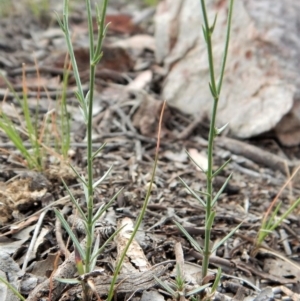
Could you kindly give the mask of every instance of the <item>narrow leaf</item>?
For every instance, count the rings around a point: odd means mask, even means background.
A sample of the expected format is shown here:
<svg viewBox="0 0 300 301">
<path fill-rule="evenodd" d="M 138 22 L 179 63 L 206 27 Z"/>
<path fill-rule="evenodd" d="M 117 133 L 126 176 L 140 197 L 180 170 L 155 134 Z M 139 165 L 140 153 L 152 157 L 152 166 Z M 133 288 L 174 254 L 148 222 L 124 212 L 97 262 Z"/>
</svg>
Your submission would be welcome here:
<svg viewBox="0 0 300 301">
<path fill-rule="evenodd" d="M 210 194 L 206 192 L 197 190 L 194 191 L 196 192 L 203 195 L 207 197 L 210 197 Z"/>
<path fill-rule="evenodd" d="M 86 106 L 87 109 L 89 104 L 90 91 L 89 90 L 86 94 L 84 101 L 84 102 Z"/>
<path fill-rule="evenodd" d="M 209 216 L 206 222 L 205 228 L 211 230 L 212 228 L 212 227 L 214 220 L 215 216 L 215 212 L 213 211 L 212 211 Z"/>
<path fill-rule="evenodd" d="M 242 223 L 241 223 L 236 227 L 227 235 L 220 241 L 214 246 L 211 252 L 213 253 L 215 251 L 229 239 L 234 233 L 238 230 Z"/>
<path fill-rule="evenodd" d="M 226 123 L 226 124 L 222 126 L 222 127 L 218 129 L 217 127 L 215 131 L 216 133 L 216 135 L 220 135 L 227 127 L 229 123 Z"/>
<path fill-rule="evenodd" d="M 154 277 L 158 284 L 164 289 L 173 297 L 177 296 L 176 295 L 176 292 L 168 285 L 163 281 L 162 281 L 157 277 L 154 275 Z"/>
<path fill-rule="evenodd" d="M 84 274 L 85 270 L 84 272 L 83 259 L 82 257 L 81 257 L 79 252 L 77 248 L 75 247 L 77 246 L 74 246 L 75 260 L 76 267 L 79 275 L 80 275 Z"/>
<path fill-rule="evenodd" d="M 216 291 L 219 285 L 222 274 L 222 271 L 220 267 L 219 267 L 217 272 L 216 277 L 211 290 L 212 293 Z"/>
<path fill-rule="evenodd" d="M 104 207 L 104 205 L 99 207 L 99 208 L 94 216 L 93 221 L 94 224 L 104 212 L 111 206 L 113 202 L 118 196 L 122 191 L 123 189 L 122 187 L 111 199 Z"/>
<path fill-rule="evenodd" d="M 64 34 L 65 34 L 66 30 L 66 29 L 59 15 L 55 10 L 54 13 L 56 17 L 56 19 L 60 27 Z"/>
<path fill-rule="evenodd" d="M 225 43 L 224 52 L 222 60 L 221 67 L 220 78 L 219 78 L 217 90 L 218 94 L 220 94 L 222 86 L 225 69 L 228 51 L 230 38 L 231 23 L 232 18 L 233 6 L 234 0 L 230 0 L 229 8 L 228 13 L 227 24 L 226 39 Z"/>
<path fill-rule="evenodd" d="M 62 283 L 69 284 L 80 284 L 81 282 L 77 279 L 76 278 L 70 279 L 72 278 L 68 279 L 55 277 L 55 281 L 56 280 Z"/>
<path fill-rule="evenodd" d="M 92 62 L 92 64 L 93 66 L 97 65 L 103 56 L 103 52 L 102 52 L 96 56 Z"/>
<path fill-rule="evenodd" d="M 74 91 L 74 93 L 77 99 L 82 107 L 85 105 L 84 100 L 82 97 L 82 96 L 79 91 Z"/>
<path fill-rule="evenodd" d="M 232 175 L 232 172 L 227 178 L 225 182 L 224 182 L 222 186 L 219 190 L 218 193 L 217 193 L 212 201 L 211 206 L 214 206 L 215 202 L 216 203 L 220 196 L 223 192 L 227 185 Z"/>
<path fill-rule="evenodd" d="M 271 228 L 271 230 L 273 230 L 289 215 L 300 203 L 300 198 L 295 202 L 294 202 L 292 206 L 282 215 L 279 219 Z"/>
<path fill-rule="evenodd" d="M 192 162 L 205 174 L 207 174 L 207 171 L 202 168 L 193 158 L 189 153 L 185 150 L 186 153 Z"/>
<path fill-rule="evenodd" d="M 229 159 L 225 162 L 223 163 L 221 167 L 220 167 L 214 172 L 212 176 L 213 178 L 219 174 L 230 162 L 231 160 L 231 158 Z"/>
<path fill-rule="evenodd" d="M 202 198 L 198 195 L 187 185 L 183 179 L 179 177 L 179 179 L 189 192 L 202 204 L 205 209 L 206 205 L 206 204 Z"/>
<path fill-rule="evenodd" d="M 282 204 L 282 202 L 279 202 L 272 213 L 266 224 L 265 230 L 270 230 L 271 233 L 271 231 L 272 225 L 274 224 L 276 217 L 279 211 Z"/>
<path fill-rule="evenodd" d="M 54 209 L 56 216 L 58 217 L 66 231 L 67 231 L 74 244 L 78 250 L 80 254 L 81 258 L 85 258 L 85 253 L 78 240 L 67 222 L 60 212 L 56 209 Z"/>
<path fill-rule="evenodd" d="M 193 238 L 191 236 L 185 229 L 183 226 L 176 221 L 174 220 L 175 223 L 179 229 L 186 237 L 190 242 L 191 244 L 194 248 L 195 249 L 200 253 L 203 254 L 203 250 L 202 249 L 196 240 Z"/>
<path fill-rule="evenodd" d="M 61 177 L 61 180 L 70 197 L 72 202 L 76 207 L 80 214 L 80 217 L 85 220 L 87 221 L 86 217 L 81 207 L 76 200 L 73 194 L 63 179 Z M 85 187 L 84 184 L 83 187 Z"/>
<path fill-rule="evenodd" d="M 207 37 L 206 30 L 204 26 L 202 26 L 203 35 L 206 43 L 207 43 Z"/>
<path fill-rule="evenodd" d="M 7 280 L 0 276 L 0 282 L 4 283 L 20 300 L 24 301 L 26 300 L 13 285 L 7 281 Z M 10 300 L 12 299 L 14 299 L 9 297 L 9 301 Z M 8 299 L 5 298 L 5 300 L 8 300 Z"/>
<path fill-rule="evenodd" d="M 90 266 L 91 271 L 94 270 L 94 269 L 96 265 L 98 255 L 97 254 L 99 249 L 100 241 L 100 234 L 98 233 L 96 237 L 94 245 L 92 254 L 91 258 L 92 258 Z"/>
<path fill-rule="evenodd" d="M 95 188 L 105 180 L 111 171 L 113 167 L 112 165 L 101 178 L 94 183 L 93 184 L 93 188 Z"/>
<path fill-rule="evenodd" d="M 104 244 L 102 244 L 101 248 L 98 249 L 92 257 L 91 260 L 92 261 L 102 253 L 105 248 L 115 237 L 125 226 L 121 227 L 106 240 Z"/>
<path fill-rule="evenodd" d="M 105 141 L 95 152 L 92 157 L 92 160 L 94 160 L 97 155 L 106 147 L 107 143 Z"/>
<path fill-rule="evenodd" d="M 87 186 L 87 184 L 85 180 L 77 171 L 71 164 L 70 166 L 71 168 L 82 183 L 86 186 Z"/>
<path fill-rule="evenodd" d="M 217 93 L 211 84 L 212 83 L 209 83 L 209 87 L 212 95 L 214 99 L 217 99 L 218 95 Z"/>
<path fill-rule="evenodd" d="M 213 34 L 213 30 L 214 31 L 217 19 L 217 14 L 215 14 L 215 18 L 214 19 L 213 24 L 210 28 L 210 33 Z"/>
<path fill-rule="evenodd" d="M 205 289 L 211 285 L 211 283 L 207 283 L 207 284 L 201 286 L 194 289 L 190 291 L 185 294 L 186 297 L 191 296 L 197 294 Z"/>
</svg>

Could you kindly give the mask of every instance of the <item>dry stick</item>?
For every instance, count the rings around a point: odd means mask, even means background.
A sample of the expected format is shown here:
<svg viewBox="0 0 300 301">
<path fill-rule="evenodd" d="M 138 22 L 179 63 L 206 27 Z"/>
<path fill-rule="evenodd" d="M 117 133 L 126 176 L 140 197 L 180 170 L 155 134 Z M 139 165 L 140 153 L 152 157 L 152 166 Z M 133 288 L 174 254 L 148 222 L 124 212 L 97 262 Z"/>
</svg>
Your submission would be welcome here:
<svg viewBox="0 0 300 301">
<path fill-rule="evenodd" d="M 33 250 L 38 234 L 44 218 L 46 213 L 47 213 L 47 210 L 45 210 L 45 211 L 41 213 L 40 217 L 36 225 L 35 229 L 31 242 L 27 251 L 27 253 L 25 257 L 22 269 L 22 272 L 26 272 L 27 265 Z"/>
<path fill-rule="evenodd" d="M 243 142 L 233 139 L 225 137 L 217 137 L 215 140 L 217 145 L 228 150 L 237 155 L 241 155 L 250 159 L 255 162 L 263 165 L 273 169 L 274 170 L 279 170 L 282 174 L 286 175 L 286 164 L 290 167 L 294 167 L 296 165 L 288 160 L 286 160 L 279 156 L 263 150 L 255 146 L 247 144 Z"/>
</svg>

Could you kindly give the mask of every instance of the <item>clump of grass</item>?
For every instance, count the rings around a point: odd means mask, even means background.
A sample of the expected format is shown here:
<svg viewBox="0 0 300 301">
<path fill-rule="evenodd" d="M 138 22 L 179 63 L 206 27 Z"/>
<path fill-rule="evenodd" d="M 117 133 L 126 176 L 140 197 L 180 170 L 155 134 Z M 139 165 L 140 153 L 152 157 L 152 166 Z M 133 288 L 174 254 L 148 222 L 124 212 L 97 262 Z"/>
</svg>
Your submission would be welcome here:
<svg viewBox="0 0 300 301">
<path fill-rule="evenodd" d="M 212 46 L 212 36 L 216 25 L 217 17 L 216 15 L 212 24 L 209 23 L 207 13 L 206 4 L 204 0 L 201 0 L 201 7 L 203 16 L 204 24 L 202 28 L 207 50 L 209 67 L 210 79 L 209 85 L 212 96 L 212 111 L 210 119 L 210 126 L 208 142 L 208 164 L 207 169 L 205 169 L 195 162 L 191 156 L 188 157 L 202 170 L 206 177 L 206 191 L 194 191 L 185 183 L 183 179 L 180 179 L 183 184 L 192 195 L 199 201 L 200 205 L 204 207 L 205 211 L 205 224 L 204 247 L 202 248 L 198 243 L 180 224 L 176 223 L 179 228 L 185 235 L 196 250 L 203 254 L 202 271 L 202 280 L 206 277 L 208 272 L 209 262 L 211 254 L 215 251 L 227 240 L 235 233 L 239 226 L 238 226 L 211 248 L 210 242 L 212 226 L 214 222 L 215 214 L 214 208 L 217 204 L 218 199 L 228 183 L 231 177 L 231 175 L 227 178 L 219 191 L 214 196 L 213 192 L 213 179 L 226 167 L 229 162 L 229 160 L 216 170 L 213 170 L 213 153 L 214 139 L 226 128 L 227 124 L 220 128 L 216 128 L 216 119 L 219 100 L 222 86 L 230 38 L 230 31 L 233 7 L 233 0 L 230 0 L 228 12 L 228 16 L 226 38 L 224 48 L 223 58 L 220 71 L 219 80 L 216 79 Z M 219 269 L 214 285 L 214 287 L 219 280 L 221 271 Z"/>
<path fill-rule="evenodd" d="M 7 80 L 3 77 L 7 84 L 11 92 L 13 93 L 21 108 L 23 113 L 25 122 L 18 127 L 13 123 L 5 113 L 1 109 L 0 116 L 0 128 L 7 136 L 24 158 L 27 165 L 29 169 L 35 169 L 39 171 L 43 169 L 43 152 L 39 142 L 38 131 L 38 122 L 37 117 L 38 107 L 37 105 L 36 112 L 32 118 L 31 114 L 32 115 L 29 108 L 27 94 L 27 89 L 25 76 L 23 70 L 23 94 L 21 99 Z M 22 135 L 26 135 L 31 146 L 31 150 L 28 149 L 23 143 Z"/>
<path fill-rule="evenodd" d="M 20 153 L 20 163 L 32 170 L 42 171 L 46 169 L 47 163 L 47 155 L 52 154 L 61 161 L 66 161 L 68 158 L 68 153 L 70 146 L 70 120 L 66 104 L 66 95 L 68 70 L 65 72 L 61 99 L 57 101 L 58 107 L 47 112 L 43 117 L 43 121 L 39 120 L 39 105 L 40 85 L 38 87 L 36 103 L 36 107 L 33 112 L 29 105 L 28 96 L 28 88 L 26 83 L 25 66 L 23 66 L 22 85 L 22 97 L 15 91 L 10 83 L 5 77 L 1 75 L 7 85 L 9 90 L 14 96 L 22 112 L 22 117 L 17 114 L 18 125 L 11 120 L 0 107 L 0 130 L 2 130 Z M 37 68 L 37 76 L 39 82 L 40 74 Z M 24 140 L 31 146 L 24 145 Z M 54 142 L 56 150 L 53 149 L 52 145 Z M 2 103 L 5 104 L 5 98 Z M 14 110 L 17 113 L 17 109 Z"/>
<path fill-rule="evenodd" d="M 260 229 L 257 236 L 256 243 L 256 248 L 254 251 L 255 254 L 256 249 L 260 247 L 268 235 L 272 233 L 276 229 L 300 204 L 300 198 L 299 198 L 291 203 L 286 211 L 279 217 L 277 217 L 283 203 L 278 201 L 279 197 L 283 191 L 289 184 L 299 171 L 300 169 L 300 165 L 293 173 L 282 187 L 270 205 L 263 217 Z M 276 205 L 277 202 L 279 203 Z"/>
</svg>

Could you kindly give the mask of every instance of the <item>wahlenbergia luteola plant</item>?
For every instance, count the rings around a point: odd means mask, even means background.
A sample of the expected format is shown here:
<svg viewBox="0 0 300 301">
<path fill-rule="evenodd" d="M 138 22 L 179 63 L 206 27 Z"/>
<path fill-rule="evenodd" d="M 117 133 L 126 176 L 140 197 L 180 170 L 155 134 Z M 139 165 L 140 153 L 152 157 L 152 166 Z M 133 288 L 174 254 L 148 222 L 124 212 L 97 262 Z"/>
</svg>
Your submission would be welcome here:
<svg viewBox="0 0 300 301">
<path fill-rule="evenodd" d="M 201 6 L 204 24 L 202 28 L 207 49 L 210 78 L 209 85 L 213 100 L 208 142 L 208 165 L 206 170 L 194 161 L 192 157 L 189 155 L 190 159 L 199 167 L 206 176 L 206 191 L 195 191 L 188 186 L 183 179 L 179 178 L 186 188 L 199 202 L 205 209 L 205 224 L 204 247 L 202 248 L 199 244 L 179 223 L 175 222 L 180 229 L 188 239 L 194 248 L 203 255 L 202 268 L 202 280 L 207 276 L 210 256 L 218 248 L 231 236 L 235 233 L 239 226 L 234 229 L 220 241 L 211 248 L 210 242 L 212 226 L 215 218 L 215 212 L 213 209 L 217 202 L 221 194 L 231 178 L 231 175 L 228 177 L 218 192 L 214 196 L 213 191 L 213 180 L 226 166 L 230 160 L 226 161 L 221 167 L 214 171 L 213 168 L 213 147 L 215 137 L 221 133 L 226 128 L 227 124 L 220 128 L 216 128 L 216 121 L 217 111 L 223 80 L 229 44 L 231 23 L 233 7 L 233 0 L 230 0 L 228 15 L 226 35 L 224 50 L 219 79 L 217 81 L 215 73 L 213 50 L 212 43 L 212 37 L 215 27 L 217 19 L 217 15 L 216 15 L 212 24 L 209 24 L 205 0 L 201 0 Z M 216 276 L 215 284 L 213 286 L 213 291 L 216 287 L 221 275 L 221 269 Z M 202 195 L 207 198 L 203 200 Z"/>
<path fill-rule="evenodd" d="M 75 248 L 77 270 L 80 275 L 91 272 L 95 267 L 98 255 L 102 252 L 105 247 L 121 229 L 116 232 L 99 248 L 100 240 L 99 236 L 95 237 L 94 232 L 96 223 L 99 218 L 107 209 L 117 197 L 120 191 L 112 197 L 108 204 L 99 208 L 94 215 L 94 205 L 93 201 L 95 188 L 103 182 L 110 172 L 111 168 L 101 178 L 96 181 L 93 178 L 93 160 L 98 153 L 103 149 L 104 145 L 94 153 L 92 150 L 92 116 L 95 75 L 95 68 L 102 56 L 102 45 L 106 30 L 104 22 L 108 0 L 103 0 L 101 12 L 97 7 L 98 38 L 94 44 L 94 37 L 91 8 L 91 4 L 90 0 L 86 0 L 86 5 L 88 24 L 89 39 L 90 59 L 90 82 L 88 92 L 84 95 L 71 40 L 71 36 L 68 25 L 68 10 L 69 0 L 64 0 L 63 20 L 58 17 L 58 21 L 65 35 L 69 54 L 71 61 L 78 91 L 76 94 L 85 123 L 87 127 L 87 180 L 82 176 L 73 168 L 73 169 L 81 183 L 84 191 L 87 208 L 87 213 L 85 214 L 77 201 L 67 186 L 65 186 L 70 195 L 71 199 L 84 223 L 86 231 L 86 242 L 84 246 L 79 242 L 69 225 L 62 215 L 58 210 L 55 211 L 57 216 L 60 220 L 73 241 Z M 114 297 L 115 284 L 124 259 L 127 251 L 134 238 L 143 219 L 150 196 L 158 159 L 159 139 L 164 105 L 162 111 L 159 124 L 159 129 L 157 146 L 155 160 L 150 183 L 142 209 L 127 245 L 122 254 L 119 262 L 117 262 L 107 300 L 109 301 Z M 88 301 L 91 294 L 96 293 L 84 282 L 77 279 L 57 279 L 66 283 L 77 283 L 81 282 L 83 289 L 83 300 Z"/>
<path fill-rule="evenodd" d="M 67 186 L 65 185 L 73 203 L 78 211 L 80 217 L 84 222 L 86 233 L 86 242 L 84 246 L 79 242 L 68 223 L 59 211 L 55 210 L 57 216 L 70 236 L 74 244 L 76 255 L 76 264 L 79 275 L 91 272 L 95 268 L 97 257 L 103 250 L 107 244 L 112 240 L 116 233 L 112 236 L 100 247 L 100 236 L 95 237 L 95 225 L 100 216 L 103 214 L 112 203 L 120 192 L 114 195 L 107 204 L 102 206 L 94 213 L 94 195 L 96 187 L 102 183 L 106 178 L 111 170 L 111 167 L 99 180 L 94 180 L 93 175 L 93 161 L 99 152 L 103 149 L 104 145 L 94 152 L 92 148 L 92 120 L 95 76 L 95 69 L 102 56 L 102 46 L 106 31 L 105 20 L 107 6 L 108 0 L 103 0 L 101 10 L 97 7 L 96 12 L 96 16 L 98 27 L 98 35 L 95 43 L 93 28 L 93 18 L 92 14 L 91 1 L 86 0 L 86 6 L 88 25 L 89 41 L 90 61 L 89 68 L 90 72 L 88 93 L 84 94 L 75 56 L 71 39 L 71 35 L 68 24 L 68 18 L 69 0 L 63 0 L 63 16 L 62 20 L 57 16 L 59 24 L 64 33 L 78 91 L 76 93 L 82 115 L 87 128 L 87 178 L 79 174 L 74 167 L 72 167 L 75 173 L 82 184 L 87 208 L 87 212 L 85 213 Z M 83 289 L 83 300 L 86 301 L 90 300 L 91 291 L 87 283 L 81 281 Z M 81 282 L 76 279 L 58 279 L 67 283 L 76 283 Z"/>
</svg>

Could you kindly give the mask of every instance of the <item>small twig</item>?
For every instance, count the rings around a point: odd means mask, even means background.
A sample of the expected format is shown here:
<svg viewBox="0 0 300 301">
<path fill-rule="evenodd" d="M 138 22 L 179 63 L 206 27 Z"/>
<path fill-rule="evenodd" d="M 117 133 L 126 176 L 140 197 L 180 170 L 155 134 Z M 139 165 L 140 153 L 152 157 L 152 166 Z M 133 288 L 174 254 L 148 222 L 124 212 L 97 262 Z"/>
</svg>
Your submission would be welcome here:
<svg viewBox="0 0 300 301">
<path fill-rule="evenodd" d="M 33 236 L 31 240 L 31 242 L 27 251 L 27 253 L 24 260 L 22 268 L 22 272 L 26 272 L 27 265 L 32 254 L 33 249 L 35 245 L 37 237 L 39 232 L 44 218 L 48 210 L 44 210 L 46 211 L 42 212 L 36 225 Z"/>
</svg>

